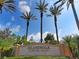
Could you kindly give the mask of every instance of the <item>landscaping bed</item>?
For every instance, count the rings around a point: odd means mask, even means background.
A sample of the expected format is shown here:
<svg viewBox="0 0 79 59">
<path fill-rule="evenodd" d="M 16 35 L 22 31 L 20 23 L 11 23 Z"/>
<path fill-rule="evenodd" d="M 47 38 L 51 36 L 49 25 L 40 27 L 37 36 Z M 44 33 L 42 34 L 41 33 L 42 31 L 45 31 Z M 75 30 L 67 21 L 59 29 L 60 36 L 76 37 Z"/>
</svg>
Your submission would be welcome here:
<svg viewBox="0 0 79 59">
<path fill-rule="evenodd" d="M 69 59 L 66 57 L 58 57 L 46 56 L 33 56 L 31 57 L 4 57 L 4 59 Z"/>
</svg>

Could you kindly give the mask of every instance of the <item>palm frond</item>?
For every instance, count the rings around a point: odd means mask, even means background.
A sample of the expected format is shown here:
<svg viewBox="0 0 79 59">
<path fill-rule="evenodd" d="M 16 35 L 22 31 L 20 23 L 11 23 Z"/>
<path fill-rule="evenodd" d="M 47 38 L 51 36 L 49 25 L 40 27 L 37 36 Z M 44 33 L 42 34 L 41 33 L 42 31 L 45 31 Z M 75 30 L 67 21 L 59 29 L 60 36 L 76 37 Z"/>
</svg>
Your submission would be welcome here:
<svg viewBox="0 0 79 59">
<path fill-rule="evenodd" d="M 38 10 L 41 8 L 34 8 Z"/>
<path fill-rule="evenodd" d="M 67 37 L 63 38 L 65 43 L 70 44 L 72 37 L 70 36 L 65 36 Z"/>
<path fill-rule="evenodd" d="M 5 0 L 4 3 L 15 3 L 15 1 L 13 0 Z"/>
<path fill-rule="evenodd" d="M 49 3 L 45 3 L 45 0 L 41 1 L 43 0 L 40 0 L 40 3 L 37 3 L 36 7 L 37 6 L 35 9 L 36 9 L 43 13 L 44 12 L 46 12 L 48 4 Z"/>
<path fill-rule="evenodd" d="M 60 12 L 65 8 L 61 8 L 57 11 Z"/>
<path fill-rule="evenodd" d="M 22 16 L 20 16 L 20 17 L 28 21 L 32 19 L 36 19 L 34 15 L 33 17 L 33 15 L 30 11 L 29 14 L 27 11 L 25 15 L 24 12 Z"/>
<path fill-rule="evenodd" d="M 67 0 L 58 0 L 58 1 L 54 3 L 54 6 L 58 4 L 59 3 L 60 3 L 57 8 L 58 9 L 59 9 L 65 4 Z"/>
<path fill-rule="evenodd" d="M 20 16 L 21 18 L 26 19 L 24 16 Z"/>
<path fill-rule="evenodd" d="M 10 4 L 6 6 L 9 7 L 7 8 L 14 12 L 16 10 L 14 5 Z"/>
<path fill-rule="evenodd" d="M 2 5 L 0 9 L 2 9 L 3 8 L 11 13 L 14 13 L 12 12 L 16 11 L 15 1 L 13 0 L 4 0 L 2 4 L 0 5 Z"/>
<path fill-rule="evenodd" d="M 59 0 L 55 2 L 54 5 L 55 5 L 62 1 L 63 0 Z"/>
<path fill-rule="evenodd" d="M 67 10 L 68 10 L 70 5 L 69 1 L 67 1 Z"/>
<path fill-rule="evenodd" d="M 43 4 L 42 2 L 43 6 L 45 4 L 45 0 L 43 0 Z"/>
<path fill-rule="evenodd" d="M 53 15 L 48 14 L 45 16 L 50 17 Z"/>
<path fill-rule="evenodd" d="M 40 6 L 42 4 L 42 0 L 40 0 Z"/>
<path fill-rule="evenodd" d="M 65 3 L 65 1 L 62 1 L 60 5 L 59 4 L 58 9 L 62 7 Z"/>
<path fill-rule="evenodd" d="M 55 6 L 51 6 L 49 10 L 51 13 L 51 15 L 60 15 L 62 10 L 64 9 L 62 8 L 58 8 L 60 7 L 53 5 Z"/>
<path fill-rule="evenodd" d="M 2 13 L 2 5 L 0 5 L 0 13 Z"/>
<path fill-rule="evenodd" d="M 45 7 L 49 6 L 48 5 L 48 3 L 43 6 Z"/>
<path fill-rule="evenodd" d="M 34 20 L 37 20 L 36 16 L 32 16 L 33 21 Z"/>
</svg>

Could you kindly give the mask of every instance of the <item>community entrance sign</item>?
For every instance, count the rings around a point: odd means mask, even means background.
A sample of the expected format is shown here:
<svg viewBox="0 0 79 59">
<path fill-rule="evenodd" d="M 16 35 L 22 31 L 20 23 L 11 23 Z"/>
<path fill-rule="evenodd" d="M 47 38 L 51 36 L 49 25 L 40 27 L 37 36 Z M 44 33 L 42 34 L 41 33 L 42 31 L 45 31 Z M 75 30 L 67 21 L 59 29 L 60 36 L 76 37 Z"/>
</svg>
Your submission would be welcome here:
<svg viewBox="0 0 79 59">
<path fill-rule="evenodd" d="M 66 47 L 62 45 L 58 45 L 44 44 L 39 43 L 37 44 L 30 44 L 26 46 L 21 46 L 18 48 L 16 48 L 16 54 L 15 52 L 16 56 L 39 56 L 44 55 L 47 56 L 45 55 L 56 56 L 65 56 L 63 55 L 68 56 L 72 55 L 71 54 L 67 48 L 68 47 Z"/>
</svg>

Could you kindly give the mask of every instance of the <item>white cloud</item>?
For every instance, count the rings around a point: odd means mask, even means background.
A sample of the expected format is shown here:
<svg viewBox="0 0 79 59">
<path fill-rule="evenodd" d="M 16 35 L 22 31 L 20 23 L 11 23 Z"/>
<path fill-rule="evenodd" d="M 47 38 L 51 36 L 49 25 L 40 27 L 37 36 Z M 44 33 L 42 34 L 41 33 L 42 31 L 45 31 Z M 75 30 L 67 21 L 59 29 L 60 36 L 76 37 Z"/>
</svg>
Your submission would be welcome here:
<svg viewBox="0 0 79 59">
<path fill-rule="evenodd" d="M 9 27 L 11 24 L 11 22 L 7 22 L 6 25 L 6 27 Z"/>
<path fill-rule="evenodd" d="M 0 30 L 3 30 L 11 25 L 11 22 L 8 22 L 4 25 L 0 24 Z"/>
<path fill-rule="evenodd" d="M 63 40 L 58 34 L 59 41 Z M 57 41 L 56 33 L 54 33 L 54 36 Z"/>
<path fill-rule="evenodd" d="M 12 33 L 15 33 L 20 31 L 21 30 L 21 26 L 19 25 L 15 26 L 17 27 L 10 28 L 10 31 L 12 31 Z M 3 30 L 9 26 L 10 26 L 11 23 L 9 22 L 5 25 L 7 26 L 5 26 L 1 24 L 0 25 L 0 30 Z"/>
<path fill-rule="evenodd" d="M 21 27 L 22 26 L 18 25 L 16 27 L 9 29 L 13 32 L 11 33 L 19 32 L 21 28 Z"/>
<path fill-rule="evenodd" d="M 27 11 L 29 14 L 30 10 L 30 7 L 28 6 L 26 1 L 25 0 L 21 0 L 20 2 L 19 0 L 19 5 L 20 11 L 26 14 Z"/>
<path fill-rule="evenodd" d="M 34 40 L 34 41 L 39 42 L 40 40 L 40 32 L 37 32 L 39 33 L 29 35 L 28 38 L 28 42 L 31 38 L 32 36 Z"/>
<path fill-rule="evenodd" d="M 49 32 L 45 32 L 44 34 L 43 32 L 43 39 L 46 37 Z"/>
<path fill-rule="evenodd" d="M 28 42 L 31 38 L 32 36 L 35 42 L 40 42 L 40 32 L 39 32 L 35 34 L 28 35 Z M 56 38 L 56 34 L 50 32 L 47 32 L 43 33 L 43 40 L 47 35 L 49 33 L 54 34 L 55 40 Z M 63 40 L 60 38 L 59 36 L 59 40 Z"/>
<path fill-rule="evenodd" d="M 4 30 L 5 29 L 5 25 L 4 27 L 1 23 L 0 26 L 0 30 Z"/>
</svg>

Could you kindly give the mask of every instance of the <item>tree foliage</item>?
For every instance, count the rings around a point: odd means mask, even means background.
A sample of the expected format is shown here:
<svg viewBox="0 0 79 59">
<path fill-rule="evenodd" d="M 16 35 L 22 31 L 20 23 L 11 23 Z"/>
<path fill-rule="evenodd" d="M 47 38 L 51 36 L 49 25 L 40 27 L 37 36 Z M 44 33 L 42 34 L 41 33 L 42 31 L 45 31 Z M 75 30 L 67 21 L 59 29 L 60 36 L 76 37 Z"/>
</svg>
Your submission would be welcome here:
<svg viewBox="0 0 79 59">
<path fill-rule="evenodd" d="M 57 44 L 57 42 L 54 37 L 54 35 L 53 35 L 49 33 L 48 35 L 47 33 L 47 35 L 44 40 L 45 40 L 45 43 L 53 44 Z"/>
<path fill-rule="evenodd" d="M 74 35 L 72 36 L 68 36 L 64 37 L 64 43 L 68 46 L 72 53 L 74 58 L 79 58 L 79 47 L 78 49 L 79 45 L 79 36 L 78 35 Z"/>
</svg>

